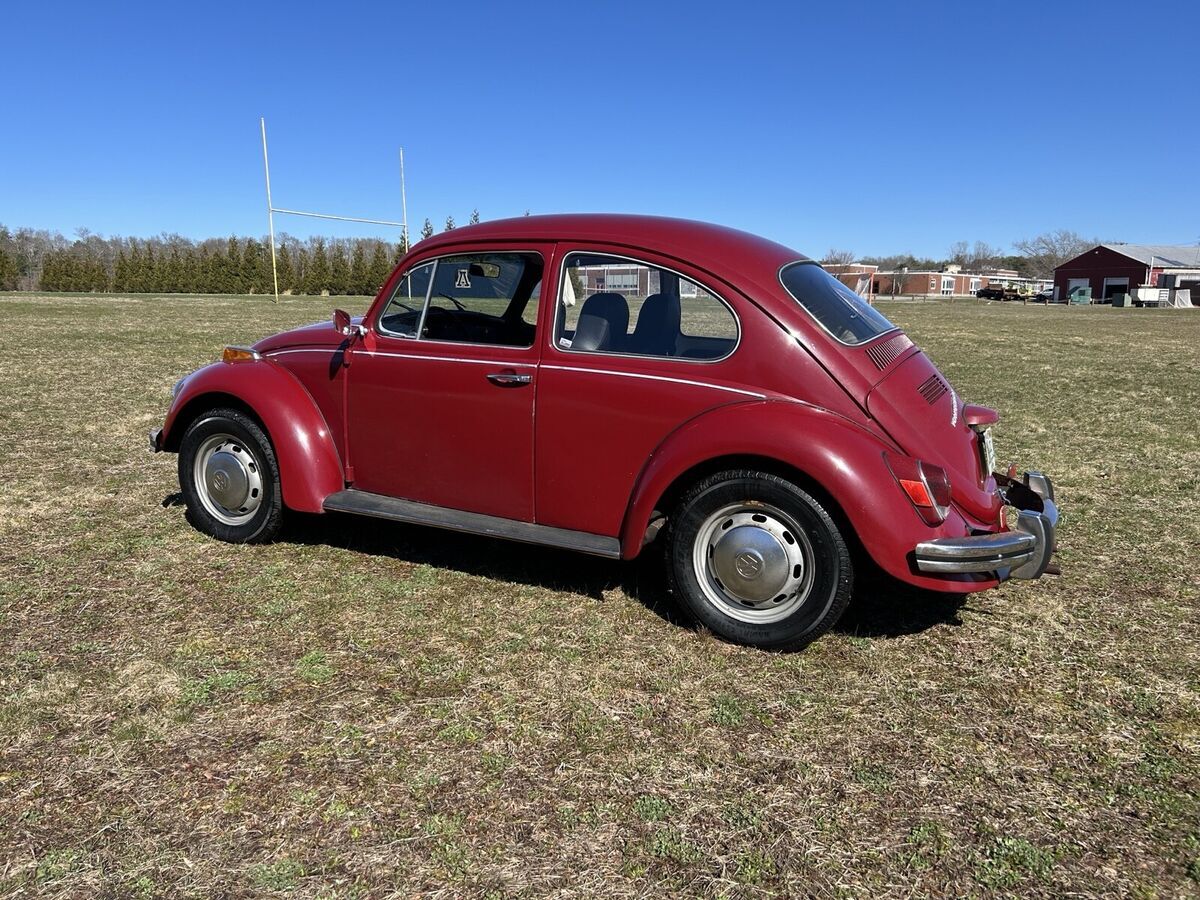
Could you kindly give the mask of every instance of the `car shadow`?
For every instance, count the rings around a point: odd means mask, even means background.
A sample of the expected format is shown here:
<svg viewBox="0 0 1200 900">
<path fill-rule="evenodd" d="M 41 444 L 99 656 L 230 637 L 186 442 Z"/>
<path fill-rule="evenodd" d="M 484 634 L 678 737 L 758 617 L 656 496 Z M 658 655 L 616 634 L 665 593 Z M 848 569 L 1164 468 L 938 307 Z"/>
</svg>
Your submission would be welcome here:
<svg viewBox="0 0 1200 900">
<path fill-rule="evenodd" d="M 602 603 L 607 593 L 618 589 L 667 622 L 682 627 L 694 627 L 669 593 L 659 544 L 647 546 L 635 561 L 615 561 L 581 554 L 443 530 L 343 514 L 307 515 L 293 513 L 288 517 L 279 541 L 331 547 L 578 595 Z M 959 614 L 966 604 L 964 597 L 921 590 L 891 579 L 872 565 L 859 566 L 860 574 L 850 606 L 833 631 L 861 637 L 888 638 L 919 633 L 940 625 L 961 625 Z M 181 504 L 181 496 L 173 494 L 163 500 L 163 507 Z"/>
<path fill-rule="evenodd" d="M 938 626 L 958 626 L 963 625 L 960 614 L 967 606 L 969 595 L 946 594 L 914 587 L 890 577 L 871 564 L 864 566 L 860 564 L 853 599 L 833 631 L 861 637 L 893 638 L 920 633 Z"/>
<path fill-rule="evenodd" d="M 366 554 L 574 594 L 604 603 L 606 593 L 619 589 L 671 624 L 686 625 L 688 621 L 671 599 L 658 552 L 645 552 L 632 562 L 623 562 L 566 551 L 444 530 L 343 514 L 306 515 L 291 513 L 279 541 L 329 546 Z"/>
</svg>

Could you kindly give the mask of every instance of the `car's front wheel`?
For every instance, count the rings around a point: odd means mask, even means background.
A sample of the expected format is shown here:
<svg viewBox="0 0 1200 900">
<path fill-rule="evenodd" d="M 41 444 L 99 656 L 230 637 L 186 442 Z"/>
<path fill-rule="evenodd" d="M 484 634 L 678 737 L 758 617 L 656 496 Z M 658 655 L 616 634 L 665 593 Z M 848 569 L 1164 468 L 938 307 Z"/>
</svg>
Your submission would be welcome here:
<svg viewBox="0 0 1200 900">
<path fill-rule="evenodd" d="M 200 415 L 189 425 L 180 444 L 179 461 L 179 479 L 191 523 L 204 533 L 221 540 L 234 543 L 257 543 L 271 540 L 279 530 L 283 510 L 277 462 L 268 437 L 254 420 L 237 409 L 216 409 Z"/>
<path fill-rule="evenodd" d="M 850 552 L 834 520 L 818 500 L 784 478 L 750 469 L 717 473 L 697 483 L 682 497 L 668 523 L 668 574 L 673 591 L 693 618 L 726 639 L 766 649 L 788 650 L 803 647 L 834 626 L 850 601 L 853 577 Z"/>
</svg>

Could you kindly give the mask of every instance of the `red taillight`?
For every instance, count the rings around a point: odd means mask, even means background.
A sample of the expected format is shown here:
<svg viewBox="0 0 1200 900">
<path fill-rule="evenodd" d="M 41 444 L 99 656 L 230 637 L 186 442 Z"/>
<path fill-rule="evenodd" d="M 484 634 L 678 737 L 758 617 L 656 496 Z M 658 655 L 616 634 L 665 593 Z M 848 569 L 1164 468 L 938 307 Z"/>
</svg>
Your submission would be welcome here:
<svg viewBox="0 0 1200 900">
<path fill-rule="evenodd" d="M 885 459 L 892 473 L 920 516 L 928 525 L 935 526 L 943 522 L 949 510 L 951 494 L 951 484 L 948 475 L 944 469 L 936 465 L 906 456 L 884 453 Z"/>
</svg>

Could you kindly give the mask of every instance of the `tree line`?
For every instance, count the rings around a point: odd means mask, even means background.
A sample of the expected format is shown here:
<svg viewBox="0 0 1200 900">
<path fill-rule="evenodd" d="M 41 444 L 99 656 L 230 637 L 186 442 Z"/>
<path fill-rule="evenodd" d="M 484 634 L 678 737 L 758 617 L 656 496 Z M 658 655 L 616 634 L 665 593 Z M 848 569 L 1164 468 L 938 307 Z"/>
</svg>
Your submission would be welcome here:
<svg viewBox="0 0 1200 900">
<path fill-rule="evenodd" d="M 72 241 L 58 232 L 20 228 L 12 231 L 0 224 L 0 290 L 85 292 L 262 294 L 274 292 L 269 247 L 265 238 L 215 238 L 196 240 L 169 233 L 150 238 L 103 237 L 81 227 Z M 311 237 L 304 241 L 282 232 L 277 238 L 277 265 L 280 293 L 374 295 L 405 251 L 405 245 L 376 238 L 355 239 Z M 948 263 L 958 263 L 969 271 L 996 268 L 1012 269 L 1028 277 L 1050 277 L 1055 267 L 1098 243 L 1064 229 L 1013 243 L 1014 253 L 1006 254 L 982 241 L 953 243 L 945 259 L 920 258 L 909 254 L 860 258 L 848 250 L 830 250 L 822 260 L 825 264 L 858 262 L 878 265 L 884 270 L 906 266 L 913 270 L 939 270 Z M 423 239 L 434 234 L 433 224 L 426 218 L 420 231 Z M 442 230 L 455 229 L 454 217 L 447 217 Z M 480 220 L 477 210 L 468 219 L 473 224 Z"/>
<path fill-rule="evenodd" d="M 193 240 L 173 233 L 150 238 L 103 237 L 81 227 L 72 241 L 60 233 L 26 228 L 11 230 L 0 224 L 0 290 L 75 292 L 261 294 L 274 292 L 269 245 L 266 238 L 236 237 Z M 404 240 L 395 243 L 376 238 L 345 239 L 316 236 L 303 240 L 281 232 L 276 241 L 276 265 L 279 293 L 374 295 L 407 250 Z M 422 238 L 432 236 L 435 228 L 427 218 L 421 229 Z M 446 217 L 444 230 L 455 229 L 454 217 Z M 468 220 L 473 225 L 481 220 L 476 209 Z"/>
<path fill-rule="evenodd" d="M 1097 239 L 1087 239 L 1074 232 L 1062 229 L 1027 239 L 1012 242 L 1015 253 L 1008 253 L 983 241 L 957 241 L 949 247 L 946 257 L 939 259 L 915 256 L 907 253 L 884 256 L 858 256 L 852 251 L 841 249 L 830 249 L 820 261 L 825 264 L 845 264 L 858 263 L 879 266 L 882 271 L 893 271 L 903 266 L 913 271 L 940 271 L 948 264 L 958 264 L 967 272 L 981 272 L 991 269 L 1010 269 L 1025 277 L 1034 278 L 1051 278 L 1055 268 L 1101 242 Z"/>
<path fill-rule="evenodd" d="M 83 232 L 72 242 L 55 233 L 22 229 L 12 232 L 0 225 L 0 290 L 31 290 L 73 292 L 259 294 L 274 292 L 269 246 L 264 239 L 230 237 L 226 239 L 194 240 L 171 234 L 145 239 L 116 237 L 106 238 Z M 404 252 L 403 244 L 374 239 L 340 239 L 313 237 L 303 241 L 286 234 L 278 236 L 276 265 L 281 293 L 375 294 Z"/>
</svg>

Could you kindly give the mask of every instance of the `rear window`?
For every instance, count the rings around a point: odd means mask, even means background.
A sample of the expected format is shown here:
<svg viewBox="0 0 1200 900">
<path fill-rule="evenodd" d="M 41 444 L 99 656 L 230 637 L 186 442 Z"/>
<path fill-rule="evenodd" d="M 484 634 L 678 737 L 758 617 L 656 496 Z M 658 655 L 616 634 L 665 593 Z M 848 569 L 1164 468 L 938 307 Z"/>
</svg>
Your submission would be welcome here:
<svg viewBox="0 0 1200 900">
<path fill-rule="evenodd" d="M 790 295 L 832 336 L 843 343 L 855 345 L 864 343 L 896 327 L 863 298 L 814 262 L 798 262 L 786 266 L 780 273 L 781 282 Z"/>
</svg>

